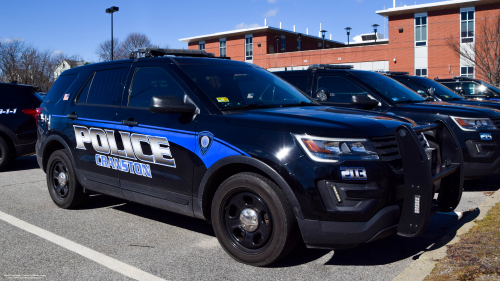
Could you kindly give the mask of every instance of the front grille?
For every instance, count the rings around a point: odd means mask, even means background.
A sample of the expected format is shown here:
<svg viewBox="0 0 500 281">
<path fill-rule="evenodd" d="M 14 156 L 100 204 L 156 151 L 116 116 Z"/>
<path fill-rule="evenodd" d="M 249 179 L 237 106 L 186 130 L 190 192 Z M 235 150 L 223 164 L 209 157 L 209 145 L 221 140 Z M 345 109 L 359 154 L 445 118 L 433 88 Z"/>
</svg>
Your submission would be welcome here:
<svg viewBox="0 0 500 281">
<path fill-rule="evenodd" d="M 499 130 L 500 128 L 500 117 L 493 117 L 495 118 L 490 118 Z"/>
<path fill-rule="evenodd" d="M 398 147 L 396 137 L 394 134 L 389 136 L 369 138 L 376 151 L 379 155 L 382 161 L 387 163 L 389 165 L 395 170 L 399 170 L 403 168 L 401 156 Z M 426 142 L 422 133 L 417 135 L 423 147 L 426 147 Z"/>
</svg>

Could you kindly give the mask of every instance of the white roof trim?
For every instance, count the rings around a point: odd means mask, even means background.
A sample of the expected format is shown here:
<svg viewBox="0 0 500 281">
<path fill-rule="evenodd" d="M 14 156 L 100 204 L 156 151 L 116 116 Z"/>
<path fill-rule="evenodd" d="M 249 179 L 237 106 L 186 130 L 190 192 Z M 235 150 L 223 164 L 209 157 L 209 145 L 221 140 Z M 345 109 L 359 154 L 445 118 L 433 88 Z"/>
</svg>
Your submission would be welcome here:
<svg viewBox="0 0 500 281">
<path fill-rule="evenodd" d="M 386 9 L 387 10 L 382 10 L 376 11 L 376 13 L 385 17 L 392 15 L 404 14 L 413 13 L 424 12 L 430 10 L 438 10 L 446 8 L 455 8 L 461 7 L 474 6 L 480 4 L 488 4 L 498 2 L 500 1 L 494 0 L 449 0 L 447 1 L 443 1 L 425 4 L 413 5 L 406 6 Z"/>
<path fill-rule="evenodd" d="M 292 34 L 298 34 L 300 33 L 302 37 L 306 37 L 311 38 L 323 40 L 321 39 L 323 38 L 300 32 L 295 32 L 288 30 L 276 28 L 268 26 L 263 26 L 259 27 L 243 29 L 221 32 L 210 34 L 179 39 L 179 41 L 187 43 L 194 41 L 198 41 L 218 38 L 223 37 L 227 38 L 228 37 L 236 35 L 250 34 L 254 34 L 258 32 L 263 32 L 269 30 Z M 325 42 L 341 44 L 345 43 L 333 40 L 325 38 Z"/>
</svg>

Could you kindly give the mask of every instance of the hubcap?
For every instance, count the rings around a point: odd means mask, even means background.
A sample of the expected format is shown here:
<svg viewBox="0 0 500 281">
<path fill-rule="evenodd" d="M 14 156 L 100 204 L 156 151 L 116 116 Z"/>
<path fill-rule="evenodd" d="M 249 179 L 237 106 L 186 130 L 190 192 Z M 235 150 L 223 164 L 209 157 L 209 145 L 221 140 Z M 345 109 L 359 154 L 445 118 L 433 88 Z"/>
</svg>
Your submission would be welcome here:
<svg viewBox="0 0 500 281">
<path fill-rule="evenodd" d="M 254 232 L 258 228 L 259 224 L 258 219 L 258 215 L 256 211 L 252 209 L 247 208 L 242 211 L 240 215 L 240 224 L 242 228 L 246 231 L 250 232 Z"/>
<path fill-rule="evenodd" d="M 270 210 L 260 196 L 252 192 L 237 190 L 227 196 L 222 203 L 221 221 L 227 238 L 229 239 L 233 246 L 243 252 L 250 254 L 254 254 L 262 252 L 268 247 L 273 235 L 273 219 Z"/>
<path fill-rule="evenodd" d="M 58 177 L 58 178 L 60 185 L 64 187 L 65 185 L 66 187 L 67 179 L 66 173 L 62 172 L 61 172 Z"/>
</svg>

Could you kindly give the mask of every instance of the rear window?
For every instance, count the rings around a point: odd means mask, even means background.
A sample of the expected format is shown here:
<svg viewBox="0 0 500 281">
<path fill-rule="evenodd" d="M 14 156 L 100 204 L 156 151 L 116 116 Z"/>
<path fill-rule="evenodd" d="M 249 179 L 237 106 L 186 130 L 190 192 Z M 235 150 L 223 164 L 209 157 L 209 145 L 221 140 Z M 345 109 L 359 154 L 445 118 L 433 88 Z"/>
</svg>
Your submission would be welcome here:
<svg viewBox="0 0 500 281">
<path fill-rule="evenodd" d="M 19 94 L 21 93 L 19 92 L 24 90 L 20 87 L 15 85 L 2 84 L 1 86 L 0 84 L 0 92 L 1 104 L 12 103 L 17 103 L 24 102 L 23 94 Z"/>
<path fill-rule="evenodd" d="M 69 74 L 67 75 L 63 75 L 58 77 L 58 78 L 54 83 L 48 93 L 45 99 L 44 98 L 44 103 L 54 103 L 58 101 L 66 92 L 76 79 L 77 78 L 77 74 Z"/>
<path fill-rule="evenodd" d="M 118 69 L 114 69 L 98 71 L 91 77 L 81 92 L 77 102 L 81 104 L 85 103 L 95 105 L 120 106 L 128 72 L 128 68 L 120 68 Z"/>
</svg>

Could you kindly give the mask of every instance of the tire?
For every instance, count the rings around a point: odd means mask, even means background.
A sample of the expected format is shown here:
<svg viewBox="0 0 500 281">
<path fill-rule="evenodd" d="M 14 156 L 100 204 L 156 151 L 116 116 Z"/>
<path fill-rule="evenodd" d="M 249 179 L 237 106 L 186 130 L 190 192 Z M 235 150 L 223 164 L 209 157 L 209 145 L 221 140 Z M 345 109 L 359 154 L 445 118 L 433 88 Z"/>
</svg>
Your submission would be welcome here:
<svg viewBox="0 0 500 281">
<path fill-rule="evenodd" d="M 9 164 L 13 157 L 12 156 L 12 152 L 9 148 L 9 146 L 6 142 L 1 136 L 0 138 L 0 171 L 4 170 L 8 164 Z"/>
<path fill-rule="evenodd" d="M 47 165 L 46 177 L 49 193 L 52 199 L 57 206 L 64 209 L 70 209 L 79 207 L 84 205 L 88 198 L 89 194 L 84 192 L 83 188 L 78 181 L 73 168 L 72 163 L 65 150 L 58 150 L 50 155 Z M 59 174 L 64 173 L 64 176 Z"/>
<path fill-rule="evenodd" d="M 299 232 L 293 212 L 282 190 L 270 180 L 260 175 L 252 173 L 239 173 L 225 180 L 220 186 L 214 196 L 211 211 L 211 217 L 214 231 L 224 250 L 237 261 L 254 266 L 266 266 L 282 258 L 292 251 L 299 239 Z"/>
</svg>

